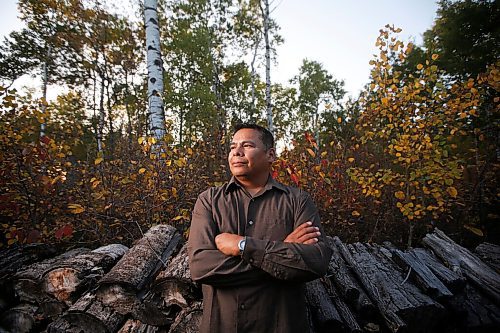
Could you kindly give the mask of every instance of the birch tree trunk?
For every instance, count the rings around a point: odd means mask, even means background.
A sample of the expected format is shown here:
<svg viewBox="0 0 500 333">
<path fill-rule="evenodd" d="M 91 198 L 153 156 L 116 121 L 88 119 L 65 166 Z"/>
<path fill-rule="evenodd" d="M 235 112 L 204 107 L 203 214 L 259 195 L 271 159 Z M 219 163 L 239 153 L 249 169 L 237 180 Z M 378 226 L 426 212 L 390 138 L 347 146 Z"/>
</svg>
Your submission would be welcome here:
<svg viewBox="0 0 500 333">
<path fill-rule="evenodd" d="M 46 114 L 47 100 L 47 96 L 48 74 L 48 64 L 51 52 L 51 47 L 50 44 L 47 48 L 46 58 L 43 64 L 43 80 L 42 89 L 43 99 L 41 107 L 42 114 L 45 116 Z M 40 128 L 40 137 L 46 136 L 45 135 L 46 129 L 46 120 L 45 117 L 43 123 L 41 123 Z"/>
<path fill-rule="evenodd" d="M 273 117 L 272 113 L 271 90 L 270 67 L 270 53 L 269 30 L 269 0 L 264 0 L 264 10 L 261 5 L 261 9 L 263 16 L 264 34 L 266 53 L 265 51 L 266 67 L 266 111 L 268 127 L 269 131 L 274 134 Z"/>
<path fill-rule="evenodd" d="M 163 89 L 163 71 L 160 47 L 160 34 L 157 10 L 157 0 L 144 0 L 144 7 L 146 34 L 147 59 L 148 79 L 148 89 L 149 109 L 148 113 L 149 123 L 149 128 L 151 133 L 158 141 L 162 140 L 166 133 L 165 122 L 163 98 L 162 99 Z"/>
</svg>

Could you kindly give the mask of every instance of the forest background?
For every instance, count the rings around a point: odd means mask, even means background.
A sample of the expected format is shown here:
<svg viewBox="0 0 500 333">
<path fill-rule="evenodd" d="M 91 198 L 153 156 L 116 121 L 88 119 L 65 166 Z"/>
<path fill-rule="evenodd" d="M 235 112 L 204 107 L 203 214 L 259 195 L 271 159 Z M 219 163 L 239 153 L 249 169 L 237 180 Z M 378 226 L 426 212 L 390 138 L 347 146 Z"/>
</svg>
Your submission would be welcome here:
<svg viewBox="0 0 500 333">
<path fill-rule="evenodd" d="M 472 245 L 483 240 L 499 244 L 498 188 L 499 128 L 498 124 L 500 79 L 498 51 L 500 47 L 499 8 L 498 1 L 439 1 L 435 23 L 425 32 L 422 45 L 400 40 L 400 27 L 383 26 L 375 43 L 378 50 L 371 61 L 371 78 L 357 98 L 346 98 L 345 85 L 315 60 L 305 60 L 289 84 L 272 84 L 256 70 L 274 56 L 275 46 L 282 42 L 278 25 L 266 11 L 268 0 L 161 0 L 158 5 L 163 86 L 158 96 L 162 101 L 164 134 L 158 137 L 149 106 L 144 8 L 139 2 L 130 15 L 116 14 L 97 0 L 19 0 L 19 10 L 26 27 L 9 35 L 0 45 L 0 162 L 1 246 L 38 242 L 54 243 L 64 247 L 80 245 L 95 246 L 115 242 L 130 244 L 153 224 L 172 223 L 186 235 L 189 231 L 190 213 L 198 194 L 208 187 L 221 184 L 229 177 L 226 158 L 232 125 L 246 120 L 268 126 L 271 118 L 274 132 L 281 150 L 272 173 L 279 181 L 306 189 L 313 195 L 327 232 L 348 242 L 389 240 L 398 245 L 414 246 L 423 234 L 438 226 L 463 245 Z M 48 85 L 63 85 L 67 90 L 51 102 L 11 88 L 13 82 L 26 73 L 41 73 L 44 97 Z"/>
</svg>

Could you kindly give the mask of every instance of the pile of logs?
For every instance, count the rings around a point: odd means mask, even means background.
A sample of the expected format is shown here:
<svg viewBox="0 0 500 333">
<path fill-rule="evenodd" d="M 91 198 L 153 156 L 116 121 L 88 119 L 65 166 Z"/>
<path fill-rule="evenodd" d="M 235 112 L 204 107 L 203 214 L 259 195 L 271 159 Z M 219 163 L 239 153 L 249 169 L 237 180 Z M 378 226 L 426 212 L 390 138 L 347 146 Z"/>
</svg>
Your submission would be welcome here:
<svg viewBox="0 0 500 333">
<path fill-rule="evenodd" d="M 130 249 L 117 243 L 93 250 L 77 248 L 57 256 L 46 246 L 33 246 L 0 252 L 0 332 L 99 332 L 114 333 L 153 332 L 184 333 L 197 332 L 202 313 L 202 298 L 200 287 L 191 281 L 186 247 L 176 229 L 167 225 L 159 225 L 152 228 Z M 345 244 L 337 237 L 326 237 L 333 252 L 327 276 L 307 283 L 305 294 L 312 333 L 323 332 L 496 332 L 500 326 L 500 246 L 484 243 L 477 247 L 474 253 L 458 245 L 438 229 L 424 238 L 423 243 L 426 247 L 402 251 L 389 244 Z"/>
</svg>

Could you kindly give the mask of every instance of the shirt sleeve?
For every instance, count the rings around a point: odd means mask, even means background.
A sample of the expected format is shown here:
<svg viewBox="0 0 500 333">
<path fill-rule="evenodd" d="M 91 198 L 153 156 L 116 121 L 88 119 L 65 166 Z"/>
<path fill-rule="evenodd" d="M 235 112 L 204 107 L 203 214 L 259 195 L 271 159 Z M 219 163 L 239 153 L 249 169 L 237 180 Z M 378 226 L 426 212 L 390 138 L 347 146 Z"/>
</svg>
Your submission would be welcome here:
<svg viewBox="0 0 500 333">
<path fill-rule="evenodd" d="M 188 241 L 188 252 L 191 277 L 194 281 L 218 287 L 230 287 L 253 284 L 271 278 L 268 273 L 251 265 L 239 256 L 227 256 L 218 250 L 215 243 L 215 238 L 220 232 L 218 226 L 213 220 L 211 199 L 209 190 L 200 194 L 193 210 Z"/>
<path fill-rule="evenodd" d="M 273 241 L 248 237 L 243 255 L 243 260 L 253 266 L 266 272 L 275 278 L 283 280 L 296 281 L 309 281 L 321 277 L 326 274 L 332 251 L 326 244 L 323 230 L 320 221 L 319 214 L 309 194 L 301 190 L 295 213 L 294 229 L 304 222 L 310 221 L 316 226 L 320 228 L 321 235 L 318 238 L 318 242 L 310 245 L 294 243 L 286 243 L 282 241 Z"/>
</svg>

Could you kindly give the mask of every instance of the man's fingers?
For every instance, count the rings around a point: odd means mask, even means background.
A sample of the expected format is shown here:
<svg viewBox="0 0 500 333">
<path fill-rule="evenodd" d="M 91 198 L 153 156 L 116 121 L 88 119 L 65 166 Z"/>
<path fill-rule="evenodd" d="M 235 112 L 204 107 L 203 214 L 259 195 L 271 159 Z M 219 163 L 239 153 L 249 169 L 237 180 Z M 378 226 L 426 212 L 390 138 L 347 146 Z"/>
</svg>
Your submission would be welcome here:
<svg viewBox="0 0 500 333">
<path fill-rule="evenodd" d="M 296 235 L 297 238 L 300 238 L 306 235 L 313 233 L 319 232 L 319 228 L 317 227 L 307 227 L 298 231 Z"/>
<path fill-rule="evenodd" d="M 320 230 L 316 228 L 317 229 L 311 230 L 312 231 L 306 233 L 297 239 L 301 243 L 303 243 L 311 239 L 316 238 L 322 234 L 318 231 Z"/>
<path fill-rule="evenodd" d="M 310 239 L 302 243 L 303 244 L 314 244 L 318 242 L 318 238 L 313 238 L 311 239 Z"/>
</svg>

